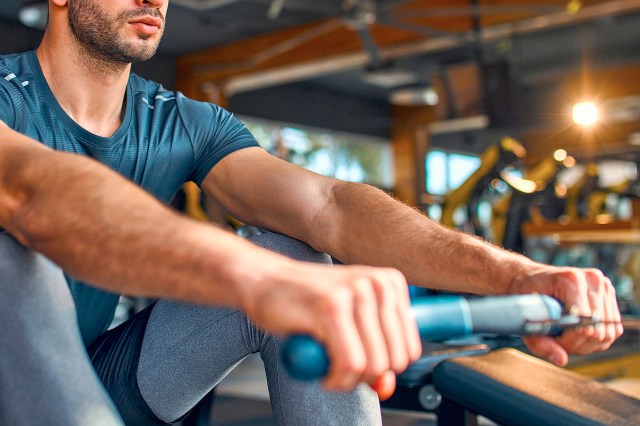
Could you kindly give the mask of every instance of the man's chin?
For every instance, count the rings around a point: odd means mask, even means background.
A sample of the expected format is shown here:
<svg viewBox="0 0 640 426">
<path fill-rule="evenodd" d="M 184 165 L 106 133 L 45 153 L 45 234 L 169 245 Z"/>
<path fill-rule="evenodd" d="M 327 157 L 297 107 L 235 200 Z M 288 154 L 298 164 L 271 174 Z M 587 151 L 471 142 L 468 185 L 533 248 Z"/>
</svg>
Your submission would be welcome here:
<svg viewBox="0 0 640 426">
<path fill-rule="evenodd" d="M 128 58 L 130 63 L 131 61 L 133 63 L 145 61 L 152 58 L 156 53 L 158 46 L 158 42 L 153 40 L 145 39 L 141 38 L 133 43 L 129 44 L 128 48 L 123 49 L 124 56 Z"/>
</svg>

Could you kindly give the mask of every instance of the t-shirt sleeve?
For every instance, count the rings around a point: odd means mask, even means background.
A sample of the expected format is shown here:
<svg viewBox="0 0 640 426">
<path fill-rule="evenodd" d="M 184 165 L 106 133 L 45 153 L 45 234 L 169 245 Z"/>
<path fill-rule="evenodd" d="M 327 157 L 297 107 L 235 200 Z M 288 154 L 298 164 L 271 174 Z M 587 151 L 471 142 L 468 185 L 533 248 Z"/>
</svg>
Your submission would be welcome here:
<svg viewBox="0 0 640 426">
<path fill-rule="evenodd" d="M 191 100 L 188 100 L 182 112 L 183 119 L 190 133 L 195 153 L 195 163 L 191 179 L 199 185 L 215 165 L 226 156 L 238 150 L 250 147 L 259 147 L 258 143 L 242 122 L 231 113 L 215 105 Z"/>
<path fill-rule="evenodd" d="M 8 88 L 5 86 L 7 83 L 4 79 L 0 78 L 0 120 L 10 127 L 15 127 L 15 108 L 12 100 L 9 94 Z"/>
</svg>

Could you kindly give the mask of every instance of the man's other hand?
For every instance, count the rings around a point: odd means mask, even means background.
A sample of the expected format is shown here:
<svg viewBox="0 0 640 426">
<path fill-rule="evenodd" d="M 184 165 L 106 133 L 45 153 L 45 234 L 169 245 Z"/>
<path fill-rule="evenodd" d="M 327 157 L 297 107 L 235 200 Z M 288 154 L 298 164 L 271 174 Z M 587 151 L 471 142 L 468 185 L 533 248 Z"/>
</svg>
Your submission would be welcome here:
<svg viewBox="0 0 640 426">
<path fill-rule="evenodd" d="M 557 267 L 537 264 L 515 278 L 510 289 L 509 293 L 538 293 L 547 294 L 561 301 L 567 310 L 573 309 L 578 315 L 592 316 L 600 320 L 601 324 L 566 331 L 558 338 L 540 337 L 531 337 L 524 339 L 533 354 L 547 359 L 558 366 L 567 365 L 569 353 L 581 355 L 608 349 L 615 340 L 622 335 L 623 330 L 614 287 L 609 279 L 598 269 L 585 269 L 566 267 Z"/>
</svg>

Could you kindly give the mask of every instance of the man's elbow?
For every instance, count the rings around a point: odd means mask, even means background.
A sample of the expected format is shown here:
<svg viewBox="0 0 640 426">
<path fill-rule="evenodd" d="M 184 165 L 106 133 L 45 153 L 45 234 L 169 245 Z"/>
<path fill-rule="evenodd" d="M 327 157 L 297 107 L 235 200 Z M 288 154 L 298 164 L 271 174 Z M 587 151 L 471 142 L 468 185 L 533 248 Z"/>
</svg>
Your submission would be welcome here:
<svg viewBox="0 0 640 426">
<path fill-rule="evenodd" d="M 4 173 L 0 173 L 0 228 L 4 229 L 23 245 L 32 248 L 34 240 L 38 238 L 38 228 L 42 227 L 40 223 L 46 213 L 36 207 L 33 199 L 36 192 L 35 188 L 37 184 L 29 171 L 30 167 L 26 164 L 22 167 L 17 167 L 13 164 L 6 168 Z"/>
<path fill-rule="evenodd" d="M 31 236 L 32 232 L 28 228 L 28 222 L 24 198 L 15 194 L 0 194 L 0 227 L 14 237 L 18 242 L 27 247 L 31 247 L 32 240 Z"/>
</svg>

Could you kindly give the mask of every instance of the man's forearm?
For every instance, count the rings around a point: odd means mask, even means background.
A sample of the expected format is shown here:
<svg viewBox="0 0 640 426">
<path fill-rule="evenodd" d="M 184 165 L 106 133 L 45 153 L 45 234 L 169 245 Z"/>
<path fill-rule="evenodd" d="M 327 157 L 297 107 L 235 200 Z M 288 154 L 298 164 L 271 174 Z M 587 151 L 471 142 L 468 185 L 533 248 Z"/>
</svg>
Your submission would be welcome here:
<svg viewBox="0 0 640 426">
<path fill-rule="evenodd" d="M 317 244 L 318 248 L 327 251 L 344 262 L 396 267 L 404 273 L 410 283 L 433 288 L 483 294 L 505 293 L 517 269 L 531 262 L 522 256 L 502 250 L 472 236 L 448 229 L 429 219 L 419 212 L 395 200 L 376 188 L 360 184 L 338 183 L 334 188 L 329 206 L 318 220 L 321 238 Z"/>
<path fill-rule="evenodd" d="M 258 266 L 266 259 L 277 264 L 277 256 L 262 250 L 222 230 L 184 218 L 174 213 L 136 186 L 98 163 L 80 156 L 53 151 L 26 137 L 10 130 L 0 123 L 0 225 L 25 245 L 45 254 L 73 276 L 112 291 L 151 296 L 163 296 L 205 303 L 217 303 L 241 307 L 241 281 L 249 282 L 250 278 L 240 265 L 245 261 Z"/>
</svg>

